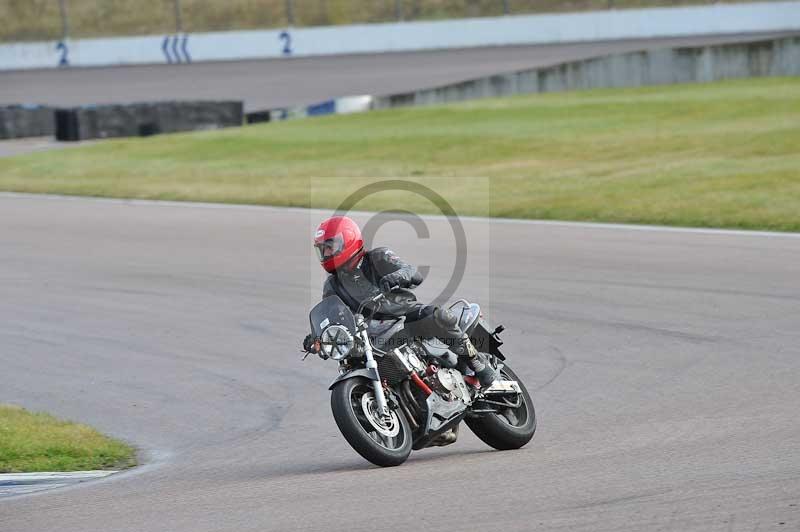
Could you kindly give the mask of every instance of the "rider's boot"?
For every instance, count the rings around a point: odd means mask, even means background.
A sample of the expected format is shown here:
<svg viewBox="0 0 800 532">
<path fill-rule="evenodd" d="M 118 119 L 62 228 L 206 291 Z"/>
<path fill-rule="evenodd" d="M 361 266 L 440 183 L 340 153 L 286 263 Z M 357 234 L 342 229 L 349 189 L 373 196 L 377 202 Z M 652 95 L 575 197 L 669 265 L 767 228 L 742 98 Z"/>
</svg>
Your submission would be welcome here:
<svg viewBox="0 0 800 532">
<path fill-rule="evenodd" d="M 432 321 L 437 325 L 431 334 L 445 340 L 452 349 L 462 360 L 466 359 L 466 364 L 474 373 L 482 386 L 489 386 L 499 377 L 495 370 L 477 350 L 470 340 L 468 335 L 460 329 L 457 318 L 449 309 L 437 308 L 432 315 Z"/>
<path fill-rule="evenodd" d="M 483 355 L 479 353 L 470 340 L 467 337 L 463 343 L 463 351 L 467 358 L 467 365 L 472 369 L 481 385 L 481 386 L 486 387 L 490 386 L 493 382 L 499 378 L 498 372 L 488 363 Z"/>
</svg>

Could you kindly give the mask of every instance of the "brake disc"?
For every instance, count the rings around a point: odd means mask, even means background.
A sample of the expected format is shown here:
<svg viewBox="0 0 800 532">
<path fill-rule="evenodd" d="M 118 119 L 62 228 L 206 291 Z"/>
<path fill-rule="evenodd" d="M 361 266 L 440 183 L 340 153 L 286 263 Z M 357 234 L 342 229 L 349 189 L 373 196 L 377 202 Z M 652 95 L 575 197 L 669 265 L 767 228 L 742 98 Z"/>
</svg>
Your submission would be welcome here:
<svg viewBox="0 0 800 532">
<path fill-rule="evenodd" d="M 396 412 L 391 412 L 388 419 L 383 418 L 378 412 L 375 403 L 374 397 L 370 394 L 365 393 L 362 397 L 361 401 L 363 411 L 369 423 L 381 434 L 388 437 L 394 437 L 399 434 L 400 424 Z"/>
</svg>

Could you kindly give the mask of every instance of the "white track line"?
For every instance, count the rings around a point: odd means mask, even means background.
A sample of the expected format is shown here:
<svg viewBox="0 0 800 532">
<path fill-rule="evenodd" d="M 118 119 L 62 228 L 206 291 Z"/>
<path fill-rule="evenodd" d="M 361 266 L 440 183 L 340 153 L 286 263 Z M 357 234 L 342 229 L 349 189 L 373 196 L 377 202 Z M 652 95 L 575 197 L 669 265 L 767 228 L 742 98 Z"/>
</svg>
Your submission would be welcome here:
<svg viewBox="0 0 800 532">
<path fill-rule="evenodd" d="M 20 473 L 0 474 L 0 497 L 25 494 L 43 490 L 67 486 L 89 480 L 102 478 L 118 472 L 114 470 L 96 470 L 92 471 L 60 472 Z"/>
<path fill-rule="evenodd" d="M 759 237 L 800 238 L 800 233 L 786 232 L 681 227 L 611 223 L 580 222 L 547 220 L 460 216 L 459 218 L 465 221 L 489 222 L 499 224 L 513 224 L 575 228 L 676 233 Z M 320 213 L 327 216 L 333 211 L 322 209 L 309 209 L 297 207 L 289 207 L 183 201 L 108 198 L 100 197 L 21 193 L 11 192 L 0 192 L 0 198 L 43 199 L 65 201 L 81 201 L 134 206 L 151 206 L 193 208 L 224 210 L 241 210 L 300 213 Z M 437 220 L 447 219 L 445 215 L 419 215 L 420 219 Z M 376 213 L 367 211 L 349 211 L 354 215 L 370 215 Z"/>
<path fill-rule="evenodd" d="M 117 472 L 116 470 L 94 470 L 90 471 L 62 472 L 13 473 L 0 474 L 0 484 L 29 482 L 37 482 L 60 481 L 78 479 L 101 478 Z"/>
</svg>

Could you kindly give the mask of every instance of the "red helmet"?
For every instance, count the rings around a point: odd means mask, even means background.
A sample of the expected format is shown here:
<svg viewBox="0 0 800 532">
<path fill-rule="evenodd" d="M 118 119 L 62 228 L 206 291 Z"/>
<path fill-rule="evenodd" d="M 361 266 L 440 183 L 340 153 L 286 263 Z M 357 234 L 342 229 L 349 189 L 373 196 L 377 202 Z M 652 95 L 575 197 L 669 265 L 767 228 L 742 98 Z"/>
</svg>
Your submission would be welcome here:
<svg viewBox="0 0 800 532">
<path fill-rule="evenodd" d="M 314 246 L 317 252 L 318 257 L 323 267 L 327 272 L 332 273 L 337 269 L 355 258 L 360 258 L 364 252 L 364 244 L 359 227 L 353 220 L 345 216 L 334 216 L 324 221 L 318 226 L 315 236 Z"/>
</svg>

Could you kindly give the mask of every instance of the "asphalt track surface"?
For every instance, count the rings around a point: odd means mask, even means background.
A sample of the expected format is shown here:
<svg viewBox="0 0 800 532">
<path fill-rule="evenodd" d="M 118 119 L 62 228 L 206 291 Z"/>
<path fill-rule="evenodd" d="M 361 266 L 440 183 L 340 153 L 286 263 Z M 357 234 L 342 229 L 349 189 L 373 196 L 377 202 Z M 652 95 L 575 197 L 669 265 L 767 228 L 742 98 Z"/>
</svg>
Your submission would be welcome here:
<svg viewBox="0 0 800 532">
<path fill-rule="evenodd" d="M 487 316 L 506 325 L 508 359 L 530 388 L 540 417 L 537 435 L 525 449 L 511 452 L 491 451 L 464 428 L 456 445 L 414 453 L 403 467 L 375 468 L 357 456 L 340 436 L 330 414 L 327 386 L 335 374 L 335 364 L 313 359 L 299 362 L 298 343 L 307 330 L 307 311 L 319 294 L 321 272 L 311 257 L 310 229 L 325 213 L 264 208 L 224 208 L 0 195 L 0 400 L 86 422 L 141 448 L 143 467 L 75 487 L 0 500 L 0 531 L 58 531 L 471 530 L 691 531 L 796 530 L 800 527 L 800 281 L 800 237 L 729 233 L 654 231 L 580 225 L 463 221 L 472 252 L 459 295 L 482 300 Z M 432 266 L 420 297 L 431 298 L 449 277 L 454 252 L 445 220 L 430 219 L 431 240 L 417 240 L 407 224 L 392 221 L 377 236 L 413 261 Z"/>
<path fill-rule="evenodd" d="M 65 106 L 177 99 L 242 99 L 248 111 L 320 102 L 333 97 L 364 94 L 383 95 L 442 85 L 479 77 L 623 52 L 657 48 L 741 42 L 792 34 L 774 33 L 723 35 L 547 45 L 518 46 L 368 55 L 357 55 L 230 62 L 198 63 L 187 65 L 162 65 L 0 72 L 0 104 L 44 104 Z"/>
</svg>

